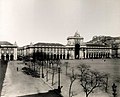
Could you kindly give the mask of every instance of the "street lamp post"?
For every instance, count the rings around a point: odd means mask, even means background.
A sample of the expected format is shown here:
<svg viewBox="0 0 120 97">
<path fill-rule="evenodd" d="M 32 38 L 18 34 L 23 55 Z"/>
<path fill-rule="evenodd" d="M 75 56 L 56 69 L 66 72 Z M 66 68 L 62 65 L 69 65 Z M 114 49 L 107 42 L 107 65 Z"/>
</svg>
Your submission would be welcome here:
<svg viewBox="0 0 120 97">
<path fill-rule="evenodd" d="M 42 78 L 44 78 L 43 67 L 43 59 L 42 62 Z"/>
<path fill-rule="evenodd" d="M 29 69 L 31 67 L 32 59 L 30 56 L 30 60 Z"/>
<path fill-rule="evenodd" d="M 58 89 L 59 93 L 61 93 L 60 80 L 60 65 L 58 65 Z"/>
<path fill-rule="evenodd" d="M 48 61 L 47 59 L 47 63 L 46 72 L 46 81 L 48 81 Z"/>
</svg>

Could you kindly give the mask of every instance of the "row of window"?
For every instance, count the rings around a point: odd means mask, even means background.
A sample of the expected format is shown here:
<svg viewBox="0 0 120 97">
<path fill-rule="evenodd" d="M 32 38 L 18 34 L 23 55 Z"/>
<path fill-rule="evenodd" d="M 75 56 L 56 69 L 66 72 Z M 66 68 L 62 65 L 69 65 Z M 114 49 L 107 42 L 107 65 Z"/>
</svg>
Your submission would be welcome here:
<svg viewBox="0 0 120 97">
<path fill-rule="evenodd" d="M 13 54 L 14 51 L 12 50 L 1 50 L 1 52 L 2 54 L 7 53 L 9 53 Z"/>
<path fill-rule="evenodd" d="M 101 52 L 106 51 L 111 51 L 108 49 L 87 49 L 87 51 L 97 51 Z"/>
<path fill-rule="evenodd" d="M 57 52 L 61 51 L 61 52 L 66 50 L 64 49 L 52 48 L 38 48 L 40 49 L 35 48 L 35 51 L 44 51 L 44 52 L 48 51 L 52 51 L 56 52 L 57 50 Z"/>
</svg>

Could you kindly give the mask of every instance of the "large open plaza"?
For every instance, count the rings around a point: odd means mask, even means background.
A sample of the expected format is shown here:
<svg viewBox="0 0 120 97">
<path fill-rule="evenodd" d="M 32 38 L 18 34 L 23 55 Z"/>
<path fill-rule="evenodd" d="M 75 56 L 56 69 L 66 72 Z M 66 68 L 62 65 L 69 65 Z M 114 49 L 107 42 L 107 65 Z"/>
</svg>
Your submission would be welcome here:
<svg viewBox="0 0 120 97">
<path fill-rule="evenodd" d="M 87 59 L 82 60 L 63 60 L 62 63 L 68 62 L 69 66 L 68 67 L 68 72 L 71 73 L 72 73 L 72 68 L 74 68 L 74 72 L 79 73 L 77 72 L 81 72 L 77 70 L 77 66 L 80 64 L 84 64 L 92 66 L 91 67 L 91 69 L 96 70 L 102 73 L 108 73 L 110 74 L 109 79 L 109 87 L 108 91 L 109 90 L 108 94 L 104 94 L 104 93 L 99 94 L 99 91 L 97 95 L 97 91 L 96 93 L 95 91 L 92 95 L 89 96 L 92 97 L 112 97 L 112 91 L 113 93 L 112 88 L 112 84 L 115 83 L 116 83 L 117 87 L 117 89 L 118 97 L 119 97 L 120 93 L 120 89 L 119 91 L 120 87 L 120 66 L 119 62 L 120 64 L 120 59 L 105 59 L 107 60 L 101 59 Z M 78 89 L 82 86 L 76 85 L 74 86 L 73 84 L 73 92 L 77 94 L 78 92 L 79 96 L 74 96 L 77 97 L 81 97 L 80 94 L 80 90 Z M 62 65 L 64 66 L 63 71 L 65 75 L 66 67 L 66 66 Z M 76 83 L 78 84 L 77 80 L 74 84 Z M 62 80 L 63 82 L 66 80 Z M 63 88 L 64 90 L 64 85 Z M 95 92 L 96 94 L 94 94 Z"/>
<path fill-rule="evenodd" d="M 5 79 L 3 86 L 2 93 L 1 97 L 14 97 L 18 96 L 23 97 L 26 95 L 36 94 L 40 93 L 46 93 L 50 90 L 58 89 L 58 75 L 57 71 L 54 75 L 54 80 L 52 85 L 52 68 L 49 68 L 47 69 L 45 65 L 43 68 L 43 73 L 42 70 L 42 66 L 41 68 L 40 64 L 36 63 L 35 67 L 31 67 L 32 65 L 32 63 L 31 62 L 27 62 L 25 66 L 25 63 L 22 61 L 13 61 L 9 62 L 6 74 Z M 89 97 L 112 97 L 112 85 L 114 82 L 117 86 L 117 94 L 119 97 L 120 93 L 120 89 L 119 91 L 120 85 L 120 59 L 105 59 L 107 60 L 99 59 L 85 59 L 83 60 L 60 60 L 61 73 L 60 74 L 60 86 L 62 86 L 61 91 L 61 95 L 64 97 L 69 97 L 69 93 L 70 79 L 68 75 L 72 73 L 73 68 L 74 70 L 74 74 L 76 74 L 80 72 L 77 68 L 78 65 L 79 67 L 79 64 L 83 64 L 90 65 L 91 67 L 91 69 L 96 70 L 102 73 L 109 73 L 110 76 L 109 77 L 108 92 L 107 93 L 103 90 L 99 90 L 99 88 L 95 89 L 93 93 L 91 93 Z M 85 95 L 85 94 L 80 84 L 79 79 L 76 79 L 73 84 L 71 91 L 72 91 L 72 97 L 84 97 Z M 27 76 L 22 70 L 22 68 L 27 67 L 29 68 L 29 65 L 31 69 L 35 69 L 40 75 L 39 77 L 32 77 L 32 76 L 27 74 Z M 65 63 L 68 62 L 68 68 L 67 72 L 68 74 L 67 76 L 66 73 L 66 67 Z M 47 76 L 46 70 L 49 70 L 48 71 L 48 78 Z M 42 77 L 42 72 L 44 75 L 43 79 Z M 40 94 L 39 95 L 39 97 L 42 97 Z M 54 67 L 55 65 L 57 63 L 54 63 Z M 17 90 L 15 93 L 14 91 L 17 89 Z M 18 70 L 17 72 L 17 68 L 18 66 Z M 52 95 L 51 97 L 53 97 Z"/>
</svg>

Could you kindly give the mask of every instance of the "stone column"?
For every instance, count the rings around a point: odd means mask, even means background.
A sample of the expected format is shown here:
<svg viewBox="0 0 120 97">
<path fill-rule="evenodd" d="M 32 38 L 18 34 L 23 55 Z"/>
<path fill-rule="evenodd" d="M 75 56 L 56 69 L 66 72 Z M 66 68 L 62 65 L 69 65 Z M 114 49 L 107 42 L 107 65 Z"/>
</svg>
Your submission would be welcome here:
<svg viewBox="0 0 120 97">
<path fill-rule="evenodd" d="M 9 60 L 11 60 L 11 54 L 9 52 Z"/>
<path fill-rule="evenodd" d="M 67 54 L 68 50 L 66 48 L 65 50 L 65 59 L 67 59 Z"/>
<path fill-rule="evenodd" d="M 79 51 L 79 59 L 81 59 L 81 48 Z"/>
<path fill-rule="evenodd" d="M 4 60 L 6 60 L 6 54 L 4 54 Z"/>
<path fill-rule="evenodd" d="M 79 58 L 83 58 L 83 51 L 81 49 L 79 52 L 80 57 L 79 55 Z"/>
<path fill-rule="evenodd" d="M 1 58 L 1 47 L 0 49 L 0 60 Z"/>
<path fill-rule="evenodd" d="M 29 53 L 30 54 L 34 53 L 33 52 L 33 48 L 30 48 Z"/>
<path fill-rule="evenodd" d="M 17 48 L 14 48 L 14 60 L 17 60 Z"/>
<path fill-rule="evenodd" d="M 26 56 L 26 48 L 24 48 L 24 56 Z"/>
<path fill-rule="evenodd" d="M 118 48 L 118 57 L 120 57 L 120 48 Z"/>
<path fill-rule="evenodd" d="M 74 50 L 71 50 L 72 59 L 73 59 L 75 58 L 74 53 L 75 55 Z"/>
<path fill-rule="evenodd" d="M 110 48 L 110 58 L 112 58 L 112 48 Z"/>
<path fill-rule="evenodd" d="M 86 48 L 84 52 L 85 52 L 85 60 L 86 58 L 87 52 Z"/>
</svg>

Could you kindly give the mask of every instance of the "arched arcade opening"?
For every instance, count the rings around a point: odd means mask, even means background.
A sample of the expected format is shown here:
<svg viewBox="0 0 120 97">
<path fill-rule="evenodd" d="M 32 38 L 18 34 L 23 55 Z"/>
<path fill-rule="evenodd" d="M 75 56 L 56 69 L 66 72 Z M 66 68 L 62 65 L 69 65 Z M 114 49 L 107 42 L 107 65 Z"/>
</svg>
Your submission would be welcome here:
<svg viewBox="0 0 120 97">
<path fill-rule="evenodd" d="M 14 57 L 11 53 L 10 58 L 11 61 L 14 60 Z"/>
</svg>

